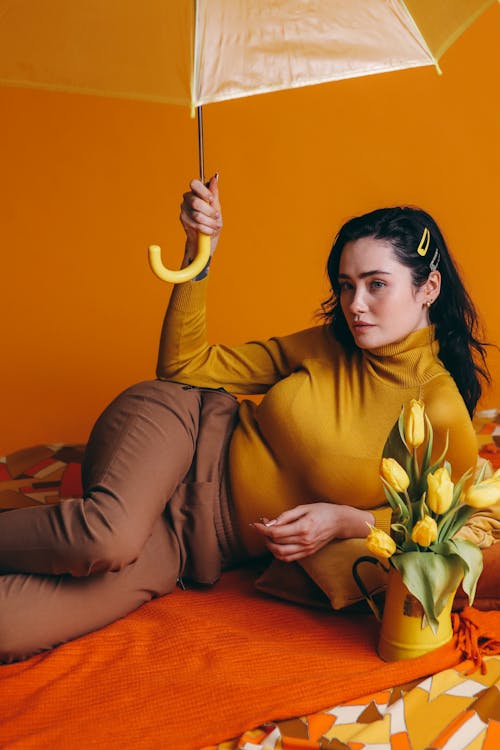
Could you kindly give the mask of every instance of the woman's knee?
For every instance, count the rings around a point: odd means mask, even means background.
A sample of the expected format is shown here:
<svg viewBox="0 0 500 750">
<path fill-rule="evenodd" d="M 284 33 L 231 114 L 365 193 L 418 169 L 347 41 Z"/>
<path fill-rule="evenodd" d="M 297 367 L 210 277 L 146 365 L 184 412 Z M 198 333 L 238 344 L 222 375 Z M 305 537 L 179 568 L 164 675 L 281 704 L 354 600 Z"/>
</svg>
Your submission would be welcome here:
<svg viewBox="0 0 500 750">
<path fill-rule="evenodd" d="M 144 542 L 138 539 L 135 534 L 122 530 L 108 530 L 107 533 L 100 533 L 99 537 L 91 536 L 81 537 L 77 544 L 72 545 L 63 569 L 54 572 L 58 573 L 67 573 L 75 577 L 81 577 L 110 572 L 117 572 L 136 562 L 141 552 Z"/>
<path fill-rule="evenodd" d="M 126 523 L 120 524 L 94 523 L 86 513 L 85 523 L 78 523 L 79 532 L 74 537 L 66 553 L 67 557 L 65 568 L 54 572 L 59 573 L 68 573 L 75 577 L 83 577 L 98 574 L 121 571 L 132 565 L 137 565 L 139 559 L 141 567 L 147 565 L 150 558 L 152 545 L 155 550 L 154 557 L 150 562 L 150 567 L 154 570 L 158 565 L 166 571 L 171 571 L 175 581 L 180 567 L 180 546 L 172 528 L 163 515 L 156 520 L 150 530 Z"/>
<path fill-rule="evenodd" d="M 140 527 L 129 520 L 126 512 L 122 511 L 120 500 L 102 492 L 103 497 L 99 502 L 92 498 L 71 498 L 54 506 L 51 518 L 53 540 L 46 551 L 47 566 L 44 572 L 54 575 L 68 574 L 79 577 L 104 572 L 120 570 L 134 561 L 138 556 L 150 532 L 147 526 Z"/>
</svg>

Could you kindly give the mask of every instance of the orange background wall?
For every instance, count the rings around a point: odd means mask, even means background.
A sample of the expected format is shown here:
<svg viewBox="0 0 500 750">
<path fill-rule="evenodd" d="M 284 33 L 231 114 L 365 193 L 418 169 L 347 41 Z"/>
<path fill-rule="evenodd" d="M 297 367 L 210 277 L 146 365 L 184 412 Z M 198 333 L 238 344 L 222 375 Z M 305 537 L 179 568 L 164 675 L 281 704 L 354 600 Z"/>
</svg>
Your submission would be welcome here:
<svg viewBox="0 0 500 750">
<path fill-rule="evenodd" d="M 309 325 L 328 290 L 323 268 L 333 235 L 342 221 L 351 215 L 383 205 L 405 202 L 423 206 L 437 217 L 462 268 L 465 280 L 486 324 L 488 339 L 499 342 L 498 227 L 499 122 L 498 109 L 500 8 L 493 6 L 442 57 L 443 76 L 428 68 L 375 76 L 205 107 L 206 171 L 219 171 L 225 218 L 224 234 L 211 274 L 209 336 L 227 343 L 288 332 Z M 170 265 L 179 263 L 183 236 L 177 221 L 179 198 L 197 169 L 195 124 L 181 108 L 83 96 L 0 88 L 0 250 L 1 365 L 0 370 L 0 454 L 37 442 L 85 441 L 94 418 L 115 393 L 132 382 L 154 376 L 158 335 L 170 288 L 151 275 L 146 260 L 146 246 L 152 242 L 160 244 Z M 500 407 L 500 355 L 493 350 L 489 360 L 495 384 L 482 400 L 482 407 Z"/>
</svg>

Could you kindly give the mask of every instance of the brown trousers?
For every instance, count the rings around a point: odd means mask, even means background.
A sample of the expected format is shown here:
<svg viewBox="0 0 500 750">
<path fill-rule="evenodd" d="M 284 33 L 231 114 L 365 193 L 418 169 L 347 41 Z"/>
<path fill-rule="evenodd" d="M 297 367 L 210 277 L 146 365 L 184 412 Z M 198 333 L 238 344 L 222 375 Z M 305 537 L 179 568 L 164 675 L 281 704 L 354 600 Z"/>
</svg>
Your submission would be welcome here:
<svg viewBox="0 0 500 750">
<path fill-rule="evenodd" d="M 0 663 L 19 660 L 109 624 L 153 598 L 171 592 L 180 577 L 207 585 L 216 582 L 222 570 L 244 560 L 245 554 L 235 534 L 231 517 L 227 470 L 227 449 L 237 417 L 238 403 L 229 393 L 208 389 L 199 389 L 172 382 L 149 381 L 133 386 L 116 398 L 99 418 L 91 434 L 82 470 L 84 497 L 64 501 L 57 505 L 21 509 L 0 513 Z"/>
</svg>

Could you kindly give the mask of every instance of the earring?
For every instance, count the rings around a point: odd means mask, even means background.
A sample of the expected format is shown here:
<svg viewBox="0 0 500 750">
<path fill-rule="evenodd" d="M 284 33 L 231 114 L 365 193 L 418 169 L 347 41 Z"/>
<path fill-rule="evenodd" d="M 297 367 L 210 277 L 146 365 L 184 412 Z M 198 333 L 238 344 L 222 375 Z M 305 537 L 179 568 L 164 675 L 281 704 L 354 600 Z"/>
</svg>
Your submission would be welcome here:
<svg viewBox="0 0 500 750">
<path fill-rule="evenodd" d="M 426 307 L 429 309 L 431 307 L 432 301 L 427 300 L 425 303 Z"/>
</svg>

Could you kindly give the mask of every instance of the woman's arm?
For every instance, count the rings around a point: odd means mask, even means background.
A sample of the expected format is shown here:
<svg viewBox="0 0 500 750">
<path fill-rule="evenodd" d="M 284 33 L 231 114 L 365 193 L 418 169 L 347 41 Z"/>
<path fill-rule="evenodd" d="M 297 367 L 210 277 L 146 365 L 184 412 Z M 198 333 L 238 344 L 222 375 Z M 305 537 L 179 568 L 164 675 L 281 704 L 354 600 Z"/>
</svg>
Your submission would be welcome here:
<svg viewBox="0 0 500 750">
<path fill-rule="evenodd" d="M 206 329 L 206 303 L 208 279 L 195 280 L 176 285 L 172 292 L 162 329 L 157 366 L 158 379 L 175 380 L 201 387 L 223 387 L 235 393 L 248 394 L 265 393 L 270 387 L 299 366 L 305 353 L 311 355 L 318 339 L 317 331 L 306 331 L 283 338 L 249 342 L 237 346 L 213 345 L 208 344 Z M 184 195 L 181 207 L 180 219 L 186 234 L 186 247 L 183 265 L 187 265 L 196 251 L 198 230 L 211 235 L 212 254 L 217 244 L 222 226 L 222 211 L 220 205 L 217 180 L 213 177 L 207 189 L 198 179 L 191 182 L 191 190 Z"/>
</svg>

